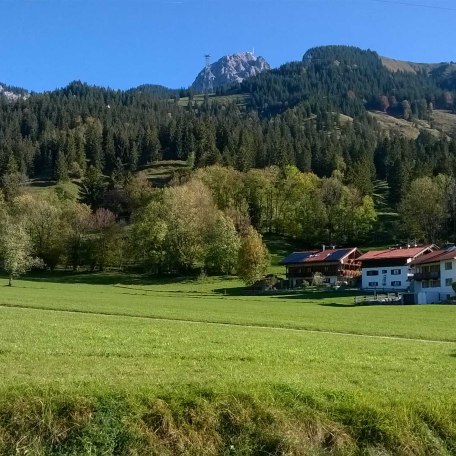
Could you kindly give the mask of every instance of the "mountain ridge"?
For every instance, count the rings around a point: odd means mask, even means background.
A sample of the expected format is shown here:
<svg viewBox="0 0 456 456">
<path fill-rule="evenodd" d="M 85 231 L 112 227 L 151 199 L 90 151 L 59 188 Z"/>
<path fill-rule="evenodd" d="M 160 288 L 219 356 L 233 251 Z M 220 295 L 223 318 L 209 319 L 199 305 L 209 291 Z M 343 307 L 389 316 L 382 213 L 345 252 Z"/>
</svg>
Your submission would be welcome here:
<svg viewBox="0 0 456 456">
<path fill-rule="evenodd" d="M 277 68 L 272 68 L 262 56 L 255 56 L 253 52 L 239 52 L 220 57 L 217 61 L 211 64 L 210 68 L 214 77 L 213 84 L 214 90 L 220 87 L 243 82 L 247 78 L 256 76 L 263 72 L 279 70 L 286 65 L 301 63 L 297 61 L 282 64 Z M 456 62 L 451 61 L 430 63 L 426 62 L 416 62 L 379 55 L 373 51 L 369 51 L 377 55 L 383 66 L 393 73 L 425 74 L 434 78 L 438 78 L 442 81 L 449 80 L 451 84 L 456 86 Z M 168 95 L 172 96 L 184 88 L 173 88 L 159 84 L 145 83 L 129 89 L 111 89 L 123 92 L 139 91 L 160 96 Z M 29 90 L 0 82 L 0 94 L 12 100 L 16 100 L 22 96 L 28 96 Z M 355 48 L 351 46 L 337 45 L 329 45 L 312 48 L 305 53 L 301 62 L 307 65 L 313 61 L 309 56 L 314 50 L 345 48 Z M 189 88 L 199 91 L 203 91 L 203 82 L 205 67 L 198 74 Z M 88 86 L 108 89 L 108 86 L 100 86 L 87 83 Z M 61 89 L 55 88 L 35 93 L 53 92 Z M 63 89 L 67 88 L 73 82 L 69 82 Z M 340 63 L 335 58 L 336 64 Z"/>
<path fill-rule="evenodd" d="M 28 97 L 28 93 L 26 90 L 16 87 L 10 86 L 0 82 L 0 96 L 1 96 L 5 97 L 8 101 L 13 102 L 18 100 L 19 99 L 25 99 Z"/>
</svg>

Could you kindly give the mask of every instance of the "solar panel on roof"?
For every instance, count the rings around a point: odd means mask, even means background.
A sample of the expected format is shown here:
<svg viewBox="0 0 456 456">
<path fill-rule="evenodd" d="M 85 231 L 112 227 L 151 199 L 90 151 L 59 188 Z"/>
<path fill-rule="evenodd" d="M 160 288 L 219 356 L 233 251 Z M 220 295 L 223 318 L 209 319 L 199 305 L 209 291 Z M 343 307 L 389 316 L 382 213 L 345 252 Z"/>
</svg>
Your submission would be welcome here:
<svg viewBox="0 0 456 456">
<path fill-rule="evenodd" d="M 340 249 L 331 253 L 326 259 L 328 261 L 338 261 L 346 255 L 352 250 L 350 249 Z"/>
<path fill-rule="evenodd" d="M 285 259 L 281 260 L 279 264 L 292 264 L 301 262 L 313 254 L 315 252 L 310 252 L 306 251 L 308 252 L 294 252 L 289 255 Z"/>
</svg>

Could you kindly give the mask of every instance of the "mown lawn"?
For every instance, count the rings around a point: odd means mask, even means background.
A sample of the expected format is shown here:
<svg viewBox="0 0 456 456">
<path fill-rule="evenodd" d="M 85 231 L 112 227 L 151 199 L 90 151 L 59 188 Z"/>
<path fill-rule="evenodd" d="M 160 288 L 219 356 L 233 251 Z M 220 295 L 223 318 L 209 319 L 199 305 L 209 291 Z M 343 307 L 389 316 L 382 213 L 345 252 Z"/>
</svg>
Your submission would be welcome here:
<svg viewBox="0 0 456 456">
<path fill-rule="evenodd" d="M 456 306 L 353 306 L 353 292 L 313 292 L 275 296 L 243 296 L 240 281 L 228 278 L 197 280 L 156 280 L 112 274 L 44 274 L 17 281 L 12 288 L 0 285 L 0 453 L 15 447 L 20 433 L 30 433 L 27 451 L 37 454 L 117 454 L 112 445 L 119 445 L 119 433 L 103 444 L 90 440 L 95 424 L 102 433 L 113 423 L 127 434 L 130 454 L 151 454 L 153 448 L 161 448 L 156 454 L 326 454 L 327 450 L 337 454 L 378 454 L 452 454 L 456 440 L 456 403 L 453 398 L 456 375 Z M 159 422 L 146 432 L 143 427 L 150 413 L 149 404 Z M 196 404 L 204 426 L 185 414 Z M 328 442 L 326 433 L 315 429 L 333 427 L 334 442 Z M 236 446 L 243 451 L 229 452 L 231 435 L 237 435 Z M 50 430 L 64 425 L 68 428 L 59 439 Z M 39 442 L 30 437 L 47 420 Z M 147 435 L 147 443 L 142 442 L 144 453 L 138 450 L 136 437 Z M 277 431 L 277 441 L 269 442 L 270 425 Z M 210 452 L 198 439 L 213 439 Z M 229 408 L 229 431 L 223 427 Z M 106 406 L 105 401 L 114 394 L 118 398 Z M 86 423 L 79 428 L 72 421 L 82 419 Z M 75 411 L 83 402 L 85 413 Z M 116 410 L 120 403 L 129 413 Z M 127 422 L 136 430 L 124 430 Z M 178 445 L 171 435 L 180 435 Z M 299 452 L 300 444 L 310 452 Z"/>
<path fill-rule="evenodd" d="M 423 306 L 400 306 L 394 305 L 354 306 L 354 296 L 359 295 L 358 291 L 314 291 L 292 293 L 274 296 L 245 295 L 242 283 L 234 278 L 211 278 L 203 281 L 193 280 L 166 279 L 162 280 L 111 274 L 59 274 L 50 276 L 42 275 L 19 281 L 12 288 L 1 287 L 0 305 L 130 316 L 223 323 L 290 328 L 421 339 L 456 341 L 456 306 L 441 305 Z"/>
</svg>

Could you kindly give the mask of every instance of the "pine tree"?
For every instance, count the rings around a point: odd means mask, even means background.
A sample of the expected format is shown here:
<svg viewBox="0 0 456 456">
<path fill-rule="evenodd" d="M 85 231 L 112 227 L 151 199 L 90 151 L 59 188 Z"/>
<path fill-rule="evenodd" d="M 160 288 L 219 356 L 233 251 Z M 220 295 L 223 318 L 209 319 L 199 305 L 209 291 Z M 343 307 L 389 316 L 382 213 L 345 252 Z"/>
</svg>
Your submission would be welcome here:
<svg viewBox="0 0 456 456">
<path fill-rule="evenodd" d="M 68 168 L 66 158 L 63 152 L 59 151 L 55 168 L 55 177 L 57 181 L 67 181 L 68 179 Z"/>
</svg>

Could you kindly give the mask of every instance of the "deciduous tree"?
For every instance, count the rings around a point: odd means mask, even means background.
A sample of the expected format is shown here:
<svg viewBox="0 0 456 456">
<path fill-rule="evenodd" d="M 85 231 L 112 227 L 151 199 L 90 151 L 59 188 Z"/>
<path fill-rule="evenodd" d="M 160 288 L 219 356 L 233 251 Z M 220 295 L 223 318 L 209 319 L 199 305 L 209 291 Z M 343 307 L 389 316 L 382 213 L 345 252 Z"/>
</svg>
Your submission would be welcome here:
<svg viewBox="0 0 456 456">
<path fill-rule="evenodd" d="M 266 246 L 263 242 L 261 236 L 253 227 L 249 227 L 241 242 L 241 246 L 239 251 L 237 269 L 237 274 L 247 285 L 251 285 L 264 276 L 270 263 L 270 256 Z"/>
<path fill-rule="evenodd" d="M 2 223 L 0 229 L 0 250 L 4 271 L 8 274 L 9 282 L 9 286 L 13 286 L 13 278 L 18 277 L 28 271 L 33 266 L 38 266 L 40 262 L 32 253 L 32 243 L 29 235 L 23 223 L 11 217 L 7 217 Z"/>
</svg>

